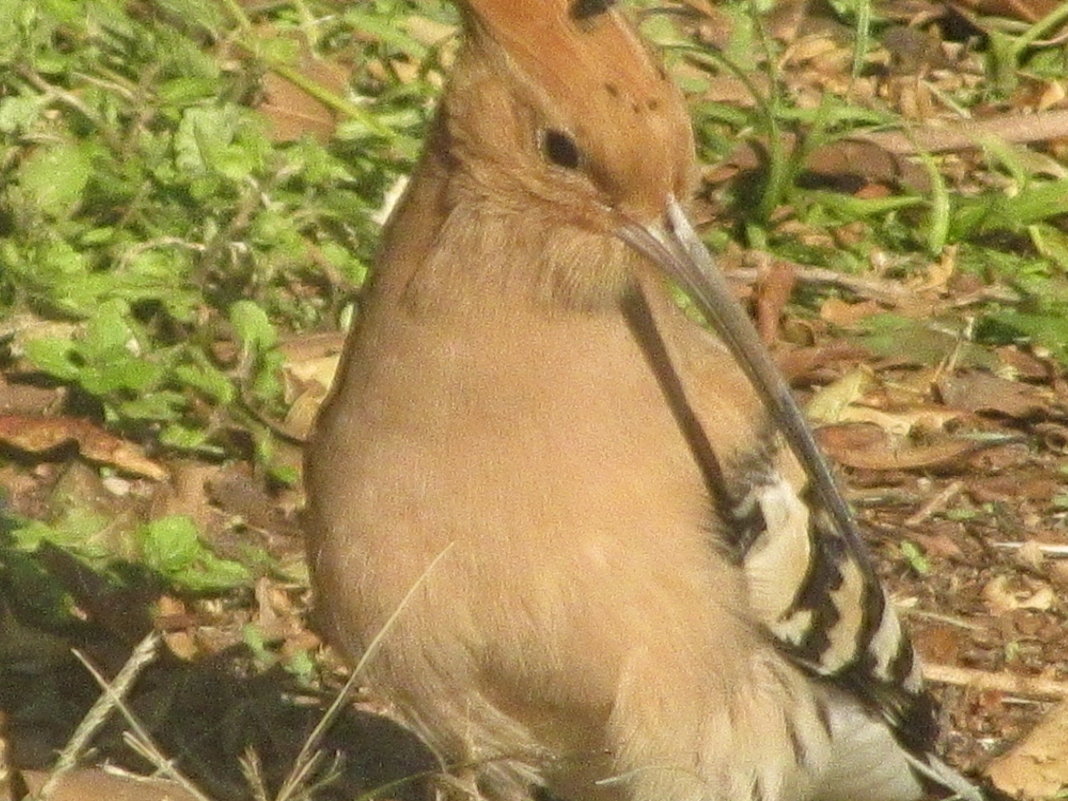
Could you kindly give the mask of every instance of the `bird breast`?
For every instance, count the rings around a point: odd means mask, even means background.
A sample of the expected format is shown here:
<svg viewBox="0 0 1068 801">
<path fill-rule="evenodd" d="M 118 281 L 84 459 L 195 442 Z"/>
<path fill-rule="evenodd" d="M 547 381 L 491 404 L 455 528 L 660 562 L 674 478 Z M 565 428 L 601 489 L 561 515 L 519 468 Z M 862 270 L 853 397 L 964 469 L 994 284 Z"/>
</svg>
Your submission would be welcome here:
<svg viewBox="0 0 1068 801">
<path fill-rule="evenodd" d="M 321 418 L 307 462 L 312 563 L 318 594 L 325 599 L 335 640 L 358 654 L 401 608 L 368 670 L 373 682 L 389 688 L 425 737 L 445 753 L 528 753 L 594 753 L 623 686 L 651 653 L 659 664 L 644 680 L 693 687 L 687 696 L 731 684 L 731 673 L 750 669 L 737 650 L 764 648 L 748 623 L 742 574 L 722 556 L 713 501 L 633 326 L 618 312 L 547 315 L 531 309 L 507 309 L 508 324 L 471 315 L 428 321 L 371 308 L 353 339 L 336 392 Z M 727 386 L 737 367 L 669 304 L 654 309 L 669 353 Z M 701 415 L 724 451 L 750 446 L 753 423 L 739 397 L 704 394 Z"/>
</svg>

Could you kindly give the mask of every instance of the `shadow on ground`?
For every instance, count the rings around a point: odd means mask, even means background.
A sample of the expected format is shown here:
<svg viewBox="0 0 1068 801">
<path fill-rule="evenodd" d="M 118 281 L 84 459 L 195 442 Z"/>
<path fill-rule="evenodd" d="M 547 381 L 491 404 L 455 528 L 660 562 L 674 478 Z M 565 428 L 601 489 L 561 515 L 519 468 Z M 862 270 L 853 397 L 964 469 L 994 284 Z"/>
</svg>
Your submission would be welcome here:
<svg viewBox="0 0 1068 801">
<path fill-rule="evenodd" d="M 281 669 L 243 679 L 234 670 L 248 654 L 222 653 L 211 661 L 191 664 L 166 656 L 145 671 L 128 699 L 130 708 L 168 758 L 213 801 L 240 801 L 254 797 L 242 770 L 242 759 L 253 752 L 271 798 L 288 775 L 300 750 L 332 699 L 302 689 Z M 426 775 L 437 767 L 434 758 L 413 734 L 386 718 L 349 708 L 337 719 L 321 743 L 320 779 L 335 766 L 336 775 L 314 795 L 323 801 L 348 800 L 379 789 L 381 798 L 421 801 L 429 797 Z M 100 692 L 84 667 L 73 659 L 44 668 L 0 668 L 0 709 L 4 713 L 11 764 L 22 770 L 48 770 Z M 135 772 L 150 773 L 154 767 L 124 742 L 123 733 L 128 728 L 116 710 L 94 740 L 84 760 L 93 765 L 107 762 Z"/>
</svg>

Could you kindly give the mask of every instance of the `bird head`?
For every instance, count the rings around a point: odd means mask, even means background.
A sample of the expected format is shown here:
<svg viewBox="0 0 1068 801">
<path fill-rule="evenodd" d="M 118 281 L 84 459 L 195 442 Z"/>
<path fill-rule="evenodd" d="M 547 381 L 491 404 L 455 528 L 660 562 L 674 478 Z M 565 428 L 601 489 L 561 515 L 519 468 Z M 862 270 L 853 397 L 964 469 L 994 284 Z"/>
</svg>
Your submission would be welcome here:
<svg viewBox="0 0 1068 801">
<path fill-rule="evenodd" d="M 645 222 L 661 219 L 667 197 L 686 197 L 692 184 L 694 147 L 690 122 L 681 95 L 623 14 L 608 0 L 543 0 L 536 2 L 509 0 L 462 0 L 468 45 L 445 100 L 452 152 L 479 173 L 478 178 L 502 198 L 526 205 L 546 204 L 558 219 L 595 230 L 612 231 L 623 218 Z"/>
</svg>

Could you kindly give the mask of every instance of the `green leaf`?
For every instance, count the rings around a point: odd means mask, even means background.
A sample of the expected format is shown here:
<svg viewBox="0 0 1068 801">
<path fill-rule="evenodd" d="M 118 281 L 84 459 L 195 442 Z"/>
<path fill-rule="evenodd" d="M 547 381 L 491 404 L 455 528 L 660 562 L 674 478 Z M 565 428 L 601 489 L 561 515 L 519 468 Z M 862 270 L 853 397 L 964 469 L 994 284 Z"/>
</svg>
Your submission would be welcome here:
<svg viewBox="0 0 1068 801">
<path fill-rule="evenodd" d="M 1039 254 L 1055 263 L 1061 272 L 1068 272 L 1068 235 L 1054 225 L 1046 223 L 1039 223 L 1029 227 L 1028 232 L 1035 247 Z"/>
<path fill-rule="evenodd" d="M 176 515 L 162 518 L 149 523 L 143 529 L 140 537 L 141 557 L 148 568 L 170 575 L 185 570 L 196 560 L 203 548 L 200 542 L 196 526 L 188 517 Z"/>
<path fill-rule="evenodd" d="M 95 356 L 104 356 L 109 357 L 116 352 L 124 352 L 136 343 L 136 337 L 128 322 L 129 306 L 121 299 L 113 299 L 104 302 L 86 324 L 85 333 L 81 340 L 84 352 L 91 358 Z"/>
<path fill-rule="evenodd" d="M 183 22 L 199 26 L 209 31 L 218 30 L 225 22 L 221 4 L 199 0 L 154 0 L 159 6 Z"/>
<path fill-rule="evenodd" d="M 193 173 L 212 172 L 232 180 L 240 180 L 259 168 L 265 140 L 257 139 L 252 133 L 254 126 L 245 112 L 233 105 L 191 107 L 185 111 L 175 137 L 176 163 L 180 169 Z"/>
<path fill-rule="evenodd" d="M 164 426 L 158 438 L 162 445 L 178 450 L 195 452 L 214 457 L 221 457 L 225 453 L 221 448 L 209 446 L 209 435 L 205 430 L 184 425 L 178 422 L 173 422 Z"/>
<path fill-rule="evenodd" d="M 900 549 L 907 562 L 914 572 L 920 575 L 927 575 L 930 571 L 930 563 L 921 548 L 911 541 L 906 540 L 901 542 Z"/>
<path fill-rule="evenodd" d="M 860 198 L 833 192 L 813 190 L 798 192 L 798 196 L 804 198 L 811 203 L 833 211 L 844 221 L 862 220 L 883 215 L 888 212 L 920 205 L 924 202 L 921 198 L 905 196 L 878 198 Z"/>
<path fill-rule="evenodd" d="M 273 347 L 277 341 L 277 333 L 264 310 L 254 302 L 246 300 L 241 300 L 233 304 L 230 308 L 229 319 L 239 339 L 245 347 L 259 352 Z"/>
<path fill-rule="evenodd" d="M 7 97 L 0 100 L 0 133 L 13 134 L 20 133 L 30 128 L 37 120 L 42 110 L 46 107 L 47 103 L 44 98 L 38 96 L 18 97 Z"/>
<path fill-rule="evenodd" d="M 177 515 L 158 519 L 146 525 L 141 529 L 139 538 L 142 558 L 146 567 L 163 575 L 179 586 L 195 591 L 213 592 L 231 589 L 248 584 L 251 578 L 249 570 L 240 563 L 218 557 L 201 542 L 196 527 L 188 517 Z"/>
<path fill-rule="evenodd" d="M 1035 343 L 1046 347 L 1058 358 L 1063 361 L 1068 361 L 1068 305 L 1043 314 L 1008 311 L 999 312 L 990 315 L 991 320 L 1015 330 L 1019 335 L 1027 337 Z"/>
<path fill-rule="evenodd" d="M 390 19 L 381 14 L 363 10 L 359 8 L 348 8 L 344 14 L 344 21 L 365 35 L 372 36 L 404 53 L 411 55 L 417 60 L 421 60 L 426 52 L 426 46 L 410 35 L 402 26 L 398 25 L 396 20 Z"/>
<path fill-rule="evenodd" d="M 71 144 L 60 144 L 39 149 L 24 162 L 18 171 L 19 185 L 26 197 L 30 199 L 43 214 L 57 218 L 69 215 L 76 204 L 80 202 L 91 174 L 92 165 L 86 148 Z"/>
<path fill-rule="evenodd" d="M 237 396 L 233 385 L 226 375 L 206 361 L 202 354 L 195 350 L 190 355 L 197 360 L 197 364 L 187 364 L 177 365 L 174 369 L 175 376 L 185 384 L 202 392 L 216 402 L 227 405 L 233 402 Z"/>
<path fill-rule="evenodd" d="M 125 419 L 150 420 L 170 422 L 181 418 L 183 412 L 188 405 L 185 395 L 176 391 L 156 390 L 130 400 L 122 401 L 117 404 L 117 408 Z"/>
<path fill-rule="evenodd" d="M 963 340 L 963 336 L 936 324 L 935 320 L 919 320 L 888 313 L 869 316 L 857 326 L 864 332 L 855 339 L 880 356 L 905 359 L 917 364 L 938 365 L 951 353 L 956 354 L 957 364 L 961 366 L 993 366 L 996 360 L 992 355 L 969 342 Z"/>
<path fill-rule="evenodd" d="M 218 90 L 217 81 L 210 78 L 183 75 L 168 81 L 160 85 L 157 91 L 161 100 L 168 105 L 182 106 L 189 105 L 196 102 L 213 98 Z"/>
<path fill-rule="evenodd" d="M 71 341 L 52 338 L 41 338 L 31 340 L 25 343 L 25 353 L 27 358 L 39 369 L 50 375 L 65 381 L 76 381 L 80 370 L 73 360 L 76 349 Z"/>
<path fill-rule="evenodd" d="M 277 463 L 268 465 L 268 471 L 271 478 L 277 482 L 284 486 L 296 486 L 300 478 L 300 473 L 298 469 L 290 465 Z"/>
</svg>

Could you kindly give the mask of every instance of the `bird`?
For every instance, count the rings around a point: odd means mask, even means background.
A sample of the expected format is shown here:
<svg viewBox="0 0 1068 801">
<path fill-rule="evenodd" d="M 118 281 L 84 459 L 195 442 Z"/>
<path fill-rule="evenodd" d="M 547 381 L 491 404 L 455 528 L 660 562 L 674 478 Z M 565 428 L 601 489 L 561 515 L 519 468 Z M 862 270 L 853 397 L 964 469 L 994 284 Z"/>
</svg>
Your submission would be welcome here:
<svg viewBox="0 0 1068 801">
<path fill-rule="evenodd" d="M 694 136 L 683 97 L 624 9 L 612 0 L 458 0 L 463 39 L 407 189 L 384 228 L 378 256 L 305 456 L 307 557 L 321 628 L 473 796 L 498 801 L 546 797 L 570 801 L 903 801 L 952 795 L 980 801 L 981 791 L 935 755 L 936 714 L 907 634 L 888 600 L 834 477 L 789 389 L 686 215 L 696 173 Z M 677 303 L 677 286 L 709 325 L 701 325 Z"/>
</svg>

